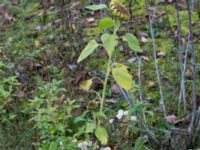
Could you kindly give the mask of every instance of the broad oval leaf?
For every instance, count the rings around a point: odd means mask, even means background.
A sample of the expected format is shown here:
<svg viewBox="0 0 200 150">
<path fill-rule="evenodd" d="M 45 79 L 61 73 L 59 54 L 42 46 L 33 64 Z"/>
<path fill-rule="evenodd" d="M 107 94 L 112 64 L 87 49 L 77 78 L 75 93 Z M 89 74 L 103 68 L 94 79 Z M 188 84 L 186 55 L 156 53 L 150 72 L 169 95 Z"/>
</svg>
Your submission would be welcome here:
<svg viewBox="0 0 200 150">
<path fill-rule="evenodd" d="M 113 27 L 115 23 L 114 22 L 112 19 L 112 18 L 107 17 L 102 19 L 101 20 L 99 24 L 99 30 L 102 31 L 106 29 L 111 28 Z"/>
<path fill-rule="evenodd" d="M 84 8 L 94 11 L 101 10 L 106 8 L 108 7 L 104 4 L 101 4 L 97 5 L 89 5 Z"/>
<path fill-rule="evenodd" d="M 137 38 L 132 34 L 130 33 L 126 33 L 122 38 L 123 40 L 127 42 L 130 49 L 136 51 L 137 52 L 141 52 L 142 50 L 140 46 L 139 47 L 139 42 Z"/>
<path fill-rule="evenodd" d="M 114 50 L 118 43 L 117 38 L 117 36 L 112 34 L 111 34 L 106 33 L 101 36 L 102 43 L 103 41 L 103 46 L 106 50 L 107 51 L 109 56 L 111 56 Z"/>
<path fill-rule="evenodd" d="M 90 91 L 89 90 L 93 82 L 92 79 L 88 79 L 90 80 L 86 80 L 82 82 L 81 81 L 80 88 L 86 91 Z"/>
<path fill-rule="evenodd" d="M 95 131 L 95 135 L 100 142 L 105 145 L 107 144 L 108 140 L 108 136 L 107 132 L 105 128 L 101 126 L 98 126 L 96 130 Z"/>
<path fill-rule="evenodd" d="M 49 150 L 57 150 L 58 145 L 57 144 L 56 142 L 51 142 L 50 147 L 49 145 Z"/>
<path fill-rule="evenodd" d="M 95 123 L 87 123 L 86 126 L 86 131 L 84 132 L 89 133 L 93 133 L 94 129 L 95 131 L 96 125 Z"/>
<path fill-rule="evenodd" d="M 98 46 L 99 45 L 95 40 L 91 40 L 83 50 L 80 55 L 77 61 L 78 63 L 85 59 L 87 57 L 94 52 L 94 51 Z"/>
<path fill-rule="evenodd" d="M 112 74 L 114 78 L 119 85 L 120 86 L 126 90 L 128 91 L 129 90 L 132 88 L 132 77 L 129 73 L 126 66 L 121 64 L 122 65 L 115 66 L 117 67 L 112 69 Z"/>
</svg>

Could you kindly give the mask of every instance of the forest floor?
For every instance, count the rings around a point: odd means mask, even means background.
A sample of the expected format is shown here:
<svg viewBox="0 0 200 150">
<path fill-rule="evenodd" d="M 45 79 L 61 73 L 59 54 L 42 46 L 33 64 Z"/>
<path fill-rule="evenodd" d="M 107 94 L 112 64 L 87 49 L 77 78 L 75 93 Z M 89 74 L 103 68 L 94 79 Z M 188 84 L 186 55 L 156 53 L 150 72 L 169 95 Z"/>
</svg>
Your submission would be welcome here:
<svg viewBox="0 0 200 150">
<path fill-rule="evenodd" d="M 77 0 L 73 1 L 62 0 L 58 1 L 50 0 L 39 1 L 19 0 L 1 0 L 0 5 L 0 128 L 0 150 L 30 150 L 34 149 L 45 150 L 53 150 L 60 149 L 73 150 L 80 149 L 85 150 L 90 149 L 111 150 L 147 150 L 151 149 L 182 150 L 200 148 L 200 87 L 200 1 L 183 1 L 179 2 L 171 0 L 161 1 L 151 0 L 145 3 L 145 0 L 125 1 L 121 0 L 103 3 L 103 0 Z"/>
</svg>

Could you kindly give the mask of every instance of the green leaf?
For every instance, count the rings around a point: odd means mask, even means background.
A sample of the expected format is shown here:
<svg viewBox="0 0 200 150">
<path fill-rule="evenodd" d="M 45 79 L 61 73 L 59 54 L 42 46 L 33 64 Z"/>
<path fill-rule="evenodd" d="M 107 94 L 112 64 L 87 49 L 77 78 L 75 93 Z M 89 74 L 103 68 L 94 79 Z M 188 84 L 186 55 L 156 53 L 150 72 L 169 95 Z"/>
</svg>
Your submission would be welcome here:
<svg viewBox="0 0 200 150">
<path fill-rule="evenodd" d="M 95 132 L 95 135 L 100 142 L 105 145 L 107 144 L 108 140 L 108 136 L 107 132 L 105 128 L 101 126 L 98 126 Z"/>
<path fill-rule="evenodd" d="M 135 142 L 134 150 L 151 150 L 149 148 L 145 146 L 145 144 L 148 140 L 148 137 L 146 136 L 142 137 L 138 137 Z"/>
<path fill-rule="evenodd" d="M 55 142 L 51 142 L 50 147 L 49 145 L 49 150 L 56 150 L 57 148 L 57 143 Z"/>
<path fill-rule="evenodd" d="M 133 50 L 137 52 L 141 52 L 142 51 L 139 45 L 139 41 L 137 39 L 134 35 L 130 33 L 126 33 L 122 38 L 123 40 L 127 42 L 130 49 Z"/>
<path fill-rule="evenodd" d="M 63 133 L 65 133 L 65 126 L 64 128 L 63 124 L 59 123 L 57 124 L 56 125 L 56 129 L 62 132 Z"/>
<path fill-rule="evenodd" d="M 114 20 L 113 22 L 112 18 L 107 18 L 109 17 L 101 19 L 100 24 L 99 22 L 99 27 L 100 31 L 102 31 L 106 29 L 111 28 L 114 26 Z"/>
<path fill-rule="evenodd" d="M 106 33 L 101 36 L 102 43 L 103 41 L 103 46 L 106 50 L 107 51 L 109 56 L 111 56 L 114 50 L 118 43 L 117 39 L 116 41 L 117 37 L 118 36 Z"/>
<path fill-rule="evenodd" d="M 114 25 L 114 33 L 115 33 L 119 30 L 120 26 L 121 25 L 119 20 L 117 20 Z"/>
<path fill-rule="evenodd" d="M 128 91 L 129 90 L 132 88 L 132 77 L 129 73 L 126 66 L 122 64 L 117 64 L 115 69 L 114 67 L 112 70 L 112 74 L 117 83 L 123 88 Z"/>
<path fill-rule="evenodd" d="M 86 58 L 87 57 L 94 52 L 94 51 L 98 46 L 99 45 L 95 40 L 91 40 L 84 49 L 81 53 L 79 57 L 77 62 L 79 63 L 80 62 Z"/>
<path fill-rule="evenodd" d="M 100 112 L 96 112 L 95 116 L 98 118 L 104 119 L 108 119 L 107 118 L 105 114 L 106 113 Z"/>
<path fill-rule="evenodd" d="M 89 37 L 100 34 L 101 32 L 99 28 L 100 27 L 89 27 L 91 28 L 87 28 L 83 29 L 85 34 L 85 36 Z"/>
<path fill-rule="evenodd" d="M 96 124 L 94 123 L 87 123 L 86 126 L 86 131 L 84 132 L 89 133 L 93 133 L 94 129 L 96 128 Z"/>
<path fill-rule="evenodd" d="M 106 8 L 108 7 L 104 4 L 101 4 L 97 5 L 89 5 L 84 8 L 94 11 L 101 10 Z"/>
</svg>

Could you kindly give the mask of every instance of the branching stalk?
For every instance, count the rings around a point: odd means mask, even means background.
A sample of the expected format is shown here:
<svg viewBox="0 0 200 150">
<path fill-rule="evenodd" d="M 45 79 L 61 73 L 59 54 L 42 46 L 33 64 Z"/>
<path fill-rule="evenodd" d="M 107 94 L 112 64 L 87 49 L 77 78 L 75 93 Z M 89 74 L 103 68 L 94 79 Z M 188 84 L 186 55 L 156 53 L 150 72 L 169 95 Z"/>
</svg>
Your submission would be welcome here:
<svg viewBox="0 0 200 150">
<path fill-rule="evenodd" d="M 186 47 L 186 49 L 184 57 L 184 61 L 181 75 L 181 89 L 179 97 L 178 109 L 178 113 L 180 113 L 180 109 L 181 97 L 182 93 L 183 95 L 183 100 L 185 100 L 184 104 L 184 111 L 186 115 L 187 111 L 187 103 L 186 98 L 185 83 L 185 79 L 184 78 L 186 70 L 187 60 L 189 49 L 189 42 Z M 185 99 L 184 98 L 185 96 Z"/>
</svg>

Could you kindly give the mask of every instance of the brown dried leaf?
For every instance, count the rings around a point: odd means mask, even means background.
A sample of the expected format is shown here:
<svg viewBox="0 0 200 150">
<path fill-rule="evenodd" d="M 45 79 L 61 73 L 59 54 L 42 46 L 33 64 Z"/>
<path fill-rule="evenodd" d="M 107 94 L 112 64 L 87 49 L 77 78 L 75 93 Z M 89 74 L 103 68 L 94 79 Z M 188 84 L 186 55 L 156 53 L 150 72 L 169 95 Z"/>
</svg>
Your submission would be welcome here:
<svg viewBox="0 0 200 150">
<path fill-rule="evenodd" d="M 153 81 L 149 81 L 148 84 L 148 88 L 152 88 L 156 87 L 156 83 Z"/>
<path fill-rule="evenodd" d="M 118 86 L 116 85 L 118 84 L 114 84 L 111 88 L 111 91 L 115 94 L 119 94 L 120 92 L 120 90 Z"/>
<path fill-rule="evenodd" d="M 10 15 L 8 8 L 4 7 L 1 7 L 0 10 L 0 14 L 2 14 L 7 20 L 11 21 L 13 19 L 12 15 Z"/>
<path fill-rule="evenodd" d="M 141 56 L 142 59 L 148 62 L 150 62 L 150 59 L 149 58 L 145 56 Z"/>
<path fill-rule="evenodd" d="M 160 52 L 156 55 L 158 55 L 158 57 L 162 58 L 167 54 L 164 52 Z"/>
<path fill-rule="evenodd" d="M 165 116 L 167 117 L 165 118 L 167 122 L 171 123 L 175 123 L 177 119 L 178 118 L 174 115 L 167 115 L 169 116 Z"/>
</svg>

